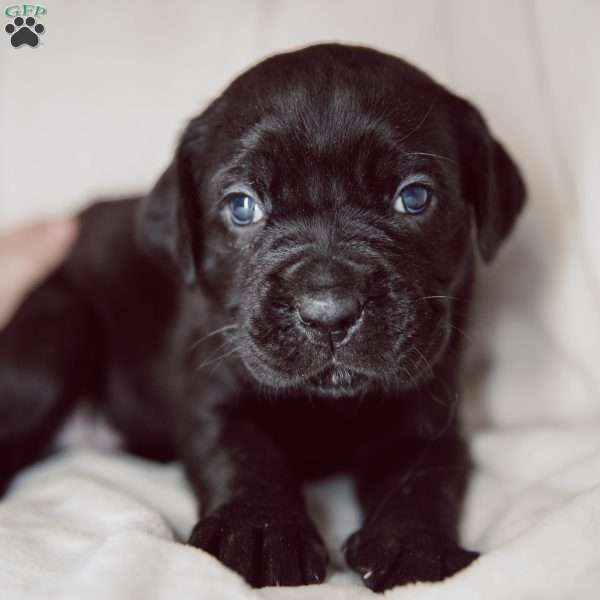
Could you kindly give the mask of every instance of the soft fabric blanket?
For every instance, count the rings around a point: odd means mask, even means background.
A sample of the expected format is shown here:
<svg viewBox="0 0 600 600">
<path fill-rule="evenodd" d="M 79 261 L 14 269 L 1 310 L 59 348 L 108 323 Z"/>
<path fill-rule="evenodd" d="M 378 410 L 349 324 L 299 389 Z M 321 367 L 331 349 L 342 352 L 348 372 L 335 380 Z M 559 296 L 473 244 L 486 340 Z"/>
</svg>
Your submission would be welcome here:
<svg viewBox="0 0 600 600">
<path fill-rule="evenodd" d="M 320 586 L 251 590 L 239 577 L 204 552 L 177 542 L 187 536 L 194 522 L 195 507 L 178 466 L 160 466 L 117 453 L 107 454 L 86 450 L 74 450 L 34 468 L 21 477 L 9 498 L 0 505 L 1 598 L 79 599 L 170 599 L 174 598 L 328 600 L 375 597 L 356 577 L 345 571 L 338 550 L 345 537 L 357 527 L 358 515 L 346 480 L 332 480 L 306 490 L 313 514 L 327 537 L 335 561 L 328 582 Z M 477 469 L 468 499 L 464 531 L 464 542 L 485 552 L 468 570 L 442 583 L 413 585 L 388 591 L 386 597 L 397 599 L 507 599 L 597 598 L 600 576 L 600 427 L 550 427 L 475 434 L 472 445 Z"/>
<path fill-rule="evenodd" d="M 394 599 L 592 599 L 600 597 L 600 280 L 600 80 L 600 4 L 592 2 L 501 1 L 345 2 L 170 2 L 160 14 L 143 1 L 95 3 L 48 2 L 44 45 L 33 51 L 3 47 L 0 56 L 0 217 L 3 226 L 29 214 L 74 207 L 93 192 L 125 189 L 151 182 L 166 162 L 176 128 L 228 80 L 231 74 L 270 52 L 327 38 L 369 44 L 406 56 L 479 104 L 524 171 L 530 191 L 530 205 L 513 238 L 493 266 L 483 269 L 476 309 L 469 332 L 463 407 L 475 465 L 462 525 L 464 543 L 484 554 L 465 571 L 442 583 L 413 585 L 389 591 L 385 596 Z M 179 598 L 329 600 L 373 597 L 337 556 L 324 586 L 254 590 L 208 555 L 182 544 L 195 520 L 195 507 L 178 467 L 153 465 L 103 448 L 89 424 L 82 435 L 73 423 L 62 441 L 70 448 L 22 474 L 0 505 L 0 598 L 152 600 Z M 359 521 L 347 481 L 333 480 L 307 489 L 310 505 L 334 552 Z"/>
</svg>

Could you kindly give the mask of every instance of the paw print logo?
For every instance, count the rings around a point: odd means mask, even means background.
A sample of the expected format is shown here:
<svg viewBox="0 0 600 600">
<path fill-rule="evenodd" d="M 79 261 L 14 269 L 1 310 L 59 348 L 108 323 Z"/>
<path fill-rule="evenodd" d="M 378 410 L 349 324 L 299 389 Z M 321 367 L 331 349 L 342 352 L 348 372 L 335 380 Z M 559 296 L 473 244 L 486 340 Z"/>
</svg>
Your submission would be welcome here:
<svg viewBox="0 0 600 600">
<path fill-rule="evenodd" d="M 31 47 L 36 47 L 39 42 L 39 34 L 44 33 L 45 29 L 42 24 L 36 24 L 34 17 L 29 17 L 25 20 L 20 17 L 16 17 L 13 22 L 6 25 L 5 30 L 7 34 L 11 35 L 10 39 L 12 46 L 16 48 L 22 45 L 28 45 Z"/>
</svg>

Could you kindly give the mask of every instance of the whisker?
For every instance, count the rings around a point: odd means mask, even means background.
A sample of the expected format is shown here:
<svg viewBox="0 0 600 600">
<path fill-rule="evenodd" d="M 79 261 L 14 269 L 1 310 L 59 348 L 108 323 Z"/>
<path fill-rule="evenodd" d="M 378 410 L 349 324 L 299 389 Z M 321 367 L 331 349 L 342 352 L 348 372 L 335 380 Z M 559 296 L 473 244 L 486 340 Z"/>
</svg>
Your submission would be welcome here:
<svg viewBox="0 0 600 600">
<path fill-rule="evenodd" d="M 241 346 L 238 345 L 232 349 L 216 357 L 202 362 L 195 370 L 197 372 L 210 365 L 216 363 L 218 363 L 228 356 L 240 350 Z"/>
<path fill-rule="evenodd" d="M 223 349 L 228 345 L 234 342 L 232 341 L 235 341 L 231 339 L 227 339 L 215 349 L 212 350 L 209 355 L 207 359 L 209 359 L 217 355 Z"/>
<path fill-rule="evenodd" d="M 449 409 L 445 421 L 440 428 L 429 440 L 432 441 L 442 438 L 449 429 L 453 422 L 456 416 L 459 403 L 459 396 L 455 393 L 453 398 L 448 405 L 432 394 L 432 397 L 439 403 Z"/>
<path fill-rule="evenodd" d="M 476 342 L 475 341 L 472 335 L 468 334 L 462 329 L 457 326 L 450 323 L 449 327 L 461 335 L 462 335 L 465 340 L 470 343 L 474 344 Z M 477 332 L 476 331 L 472 331 L 472 333 L 476 334 Z"/>
<path fill-rule="evenodd" d="M 432 111 L 435 104 L 437 100 L 437 97 L 432 100 L 432 101 L 429 107 L 423 117 L 415 127 L 409 132 L 398 141 L 403 142 L 419 130 L 426 121 Z"/>
<path fill-rule="evenodd" d="M 446 161 L 452 164 L 458 164 L 457 161 L 451 158 L 440 155 L 434 153 L 422 152 L 409 152 L 404 154 L 409 155 L 419 155 L 431 157 Z"/>
<path fill-rule="evenodd" d="M 431 296 L 426 296 L 418 298 L 417 301 L 419 301 L 431 299 L 444 299 L 457 300 L 461 300 L 461 298 L 453 296 L 445 295 L 429 295 Z"/>
<path fill-rule="evenodd" d="M 239 344 L 239 338 L 233 337 L 224 340 L 217 348 L 212 350 L 206 358 L 204 359 L 196 370 L 199 370 L 205 366 L 214 362 L 220 360 L 221 356 L 218 354 L 223 350 L 238 342 L 238 346 L 241 347 L 241 344 Z"/>
<path fill-rule="evenodd" d="M 209 373 L 209 376 L 212 375 L 217 368 L 222 362 L 227 357 L 241 349 L 241 345 L 234 348 L 230 351 L 221 356 L 215 363 Z"/>
<path fill-rule="evenodd" d="M 413 348 L 415 352 L 419 355 L 420 359 L 424 362 L 427 369 L 429 373 L 432 378 L 435 377 L 435 376 L 432 365 L 425 355 L 415 346 Z"/>
<path fill-rule="evenodd" d="M 402 370 L 409 378 L 415 390 L 419 391 L 421 389 L 416 379 L 411 371 L 408 367 L 409 366 L 402 366 Z M 410 365 L 413 366 L 415 365 Z"/>
<path fill-rule="evenodd" d="M 230 324 L 216 329 L 205 335 L 192 343 L 188 350 L 190 352 L 195 349 L 198 345 L 207 339 L 213 336 L 226 331 L 233 329 L 237 329 L 238 325 L 236 324 Z"/>
</svg>

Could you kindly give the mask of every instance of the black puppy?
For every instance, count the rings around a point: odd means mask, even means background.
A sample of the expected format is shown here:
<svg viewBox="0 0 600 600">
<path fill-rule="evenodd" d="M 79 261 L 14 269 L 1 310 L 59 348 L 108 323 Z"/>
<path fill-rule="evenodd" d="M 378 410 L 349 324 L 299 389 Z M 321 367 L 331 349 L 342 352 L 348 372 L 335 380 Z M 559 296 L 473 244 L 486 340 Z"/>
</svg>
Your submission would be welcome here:
<svg viewBox="0 0 600 600">
<path fill-rule="evenodd" d="M 95 204 L 83 214 L 81 237 L 64 265 L 29 297 L 0 337 L 0 477 L 3 482 L 42 453 L 78 396 L 93 395 L 134 451 L 160 459 L 181 458 L 200 504 L 201 518 L 189 542 L 214 554 L 256 586 L 308 584 L 324 580 L 328 555 L 307 512 L 299 482 L 341 470 L 354 477 L 365 523 L 345 544 L 347 562 L 377 591 L 409 581 L 442 579 L 470 563 L 477 555 L 459 547 L 457 525 L 469 461 L 455 421 L 461 337 L 475 258 L 473 238 L 486 262 L 492 259 L 524 203 L 524 186 L 515 165 L 490 134 L 478 111 L 402 60 L 369 49 L 336 45 L 322 45 L 270 58 L 241 76 L 186 129 L 172 164 L 147 198 Z"/>
</svg>

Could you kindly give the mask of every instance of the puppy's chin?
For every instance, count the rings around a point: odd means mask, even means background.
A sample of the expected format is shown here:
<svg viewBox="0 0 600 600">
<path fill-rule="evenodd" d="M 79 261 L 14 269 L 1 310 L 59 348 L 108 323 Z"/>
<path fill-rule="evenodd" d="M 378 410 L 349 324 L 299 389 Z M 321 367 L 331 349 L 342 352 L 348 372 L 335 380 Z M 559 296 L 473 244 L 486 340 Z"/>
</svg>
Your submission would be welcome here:
<svg viewBox="0 0 600 600">
<path fill-rule="evenodd" d="M 349 368 L 339 364 L 334 361 L 316 374 L 306 379 L 302 387 L 312 395 L 316 395 L 333 398 L 344 397 L 350 397 L 360 395 L 377 386 L 376 380 L 368 375 Z"/>
<path fill-rule="evenodd" d="M 332 398 L 353 397 L 361 395 L 380 386 L 380 382 L 373 376 L 349 368 L 332 361 L 323 368 L 312 374 L 301 375 L 276 372 L 264 364 L 257 368 L 256 361 L 252 360 L 243 360 L 247 370 L 259 384 L 281 391 L 289 391 L 301 394 L 305 393 L 311 396 L 319 396 L 325 398 Z"/>
</svg>

